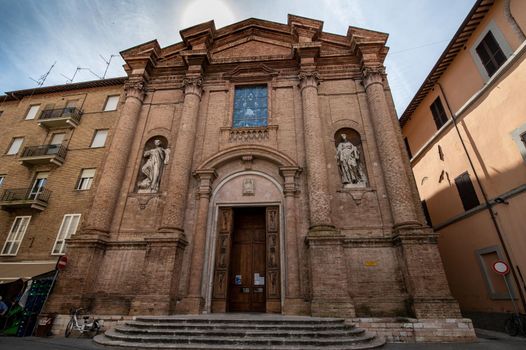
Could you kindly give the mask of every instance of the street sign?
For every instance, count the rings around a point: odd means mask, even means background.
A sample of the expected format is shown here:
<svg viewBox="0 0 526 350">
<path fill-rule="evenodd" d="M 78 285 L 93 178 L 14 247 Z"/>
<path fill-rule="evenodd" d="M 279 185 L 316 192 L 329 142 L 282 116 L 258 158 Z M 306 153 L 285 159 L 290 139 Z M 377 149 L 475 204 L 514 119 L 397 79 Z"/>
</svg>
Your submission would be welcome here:
<svg viewBox="0 0 526 350">
<path fill-rule="evenodd" d="M 493 263 L 492 267 L 495 272 L 499 274 L 504 275 L 508 274 L 510 272 L 510 268 L 509 267 L 504 261 L 499 260 L 494 263 Z"/>
<path fill-rule="evenodd" d="M 61 256 L 58 261 L 56 267 L 56 269 L 60 270 L 64 270 L 67 264 L 67 260 L 68 260 L 66 256 L 64 255 L 65 256 Z"/>
</svg>

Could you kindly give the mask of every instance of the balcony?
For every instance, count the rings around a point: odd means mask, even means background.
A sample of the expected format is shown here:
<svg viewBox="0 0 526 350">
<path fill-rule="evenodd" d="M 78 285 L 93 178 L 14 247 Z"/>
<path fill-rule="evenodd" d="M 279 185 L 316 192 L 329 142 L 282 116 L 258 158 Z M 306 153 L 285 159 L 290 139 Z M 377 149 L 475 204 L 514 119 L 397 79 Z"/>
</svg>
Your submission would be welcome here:
<svg viewBox="0 0 526 350">
<path fill-rule="evenodd" d="M 46 164 L 51 163 L 60 166 L 64 163 L 65 157 L 67 152 L 67 148 L 60 144 L 48 144 L 50 145 L 29 146 L 24 148 L 23 152 L 20 158 L 21 163 L 27 166 Z"/>
<path fill-rule="evenodd" d="M 78 108 L 74 107 L 65 107 L 67 108 L 54 109 L 43 110 L 38 120 L 38 125 L 47 129 L 66 128 L 74 128 L 79 125 L 82 113 Z"/>
<path fill-rule="evenodd" d="M 20 208 L 24 208 L 35 209 L 41 211 L 47 207 L 51 191 L 44 188 L 35 189 L 31 188 L 23 188 L 21 189 L 5 189 L 0 198 L 0 208 L 3 210 L 12 210 Z"/>
</svg>

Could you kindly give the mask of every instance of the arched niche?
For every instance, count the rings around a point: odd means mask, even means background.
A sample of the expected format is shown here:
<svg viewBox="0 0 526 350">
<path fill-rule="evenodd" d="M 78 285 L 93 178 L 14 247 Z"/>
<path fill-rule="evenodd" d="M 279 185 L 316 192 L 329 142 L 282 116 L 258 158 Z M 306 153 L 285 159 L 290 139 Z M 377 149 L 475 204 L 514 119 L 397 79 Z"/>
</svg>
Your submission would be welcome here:
<svg viewBox="0 0 526 350">
<path fill-rule="evenodd" d="M 169 159 L 169 155 L 168 142 L 165 136 L 157 135 L 148 139 L 144 146 L 142 154 L 142 158 L 136 181 L 135 190 L 138 193 L 158 193 L 160 188 L 162 176 Z"/>
<path fill-rule="evenodd" d="M 334 139 L 341 183 L 344 188 L 363 188 L 368 186 L 368 180 L 367 171 L 363 149 L 360 133 L 352 128 L 345 127 L 339 129 L 335 132 Z"/>
</svg>

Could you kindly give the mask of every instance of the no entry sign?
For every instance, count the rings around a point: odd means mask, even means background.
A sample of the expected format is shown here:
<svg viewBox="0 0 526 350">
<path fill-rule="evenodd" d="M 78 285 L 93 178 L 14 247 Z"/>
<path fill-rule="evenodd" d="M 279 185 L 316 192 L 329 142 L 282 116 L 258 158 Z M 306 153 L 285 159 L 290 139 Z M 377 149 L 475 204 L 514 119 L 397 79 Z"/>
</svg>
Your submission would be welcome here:
<svg viewBox="0 0 526 350">
<path fill-rule="evenodd" d="M 499 274 L 504 275 L 508 274 L 510 271 L 510 269 L 508 265 L 503 261 L 499 260 L 494 263 L 493 263 L 492 267 L 495 272 Z"/>
<path fill-rule="evenodd" d="M 66 256 L 61 256 L 58 261 L 55 269 L 62 270 L 66 267 L 67 263 L 67 259 L 68 260 Z"/>
</svg>

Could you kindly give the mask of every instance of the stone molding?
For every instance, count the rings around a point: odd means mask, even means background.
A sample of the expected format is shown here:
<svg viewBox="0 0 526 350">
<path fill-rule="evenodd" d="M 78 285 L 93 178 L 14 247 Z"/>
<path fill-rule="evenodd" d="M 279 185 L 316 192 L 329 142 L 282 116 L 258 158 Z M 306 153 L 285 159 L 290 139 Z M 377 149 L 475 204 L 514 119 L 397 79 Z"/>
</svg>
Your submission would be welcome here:
<svg viewBox="0 0 526 350">
<path fill-rule="evenodd" d="M 318 86 L 320 81 L 320 77 L 318 72 L 316 71 L 299 71 L 301 72 L 297 75 L 300 81 L 300 90 L 302 90 L 309 87 L 312 87 L 317 89 Z"/>
<path fill-rule="evenodd" d="M 140 79 L 131 79 L 125 83 L 124 88 L 126 94 L 126 98 L 135 98 L 141 102 L 142 103 L 144 99 L 145 95 L 145 85 L 144 80 Z"/>
<path fill-rule="evenodd" d="M 201 170 L 196 170 L 193 175 L 197 178 L 199 182 L 199 186 L 197 192 L 199 198 L 204 198 L 209 199 L 211 194 L 213 181 L 217 178 L 217 172 L 213 169 L 203 169 Z"/>
<path fill-rule="evenodd" d="M 365 89 L 367 89 L 370 85 L 375 84 L 381 84 L 383 88 L 383 80 L 386 73 L 385 72 L 385 67 L 381 66 L 368 67 L 367 66 L 362 68 L 362 76 Z"/>
<path fill-rule="evenodd" d="M 220 150 L 239 144 L 262 144 L 277 145 L 277 135 L 278 125 L 269 125 L 264 127 L 249 127 L 243 128 L 221 127 L 220 130 L 221 137 L 220 138 Z"/>
<path fill-rule="evenodd" d="M 280 167 L 279 169 L 285 181 L 283 188 L 283 190 L 285 197 L 294 196 L 298 193 L 298 184 L 296 183 L 300 173 L 303 170 L 299 167 L 285 166 L 287 167 Z"/>
<path fill-rule="evenodd" d="M 201 77 L 198 77 L 194 78 L 184 78 L 183 81 L 184 94 L 186 95 L 190 95 L 191 94 L 196 95 L 199 99 L 201 98 L 203 89 L 202 88 L 202 79 Z"/>
</svg>

